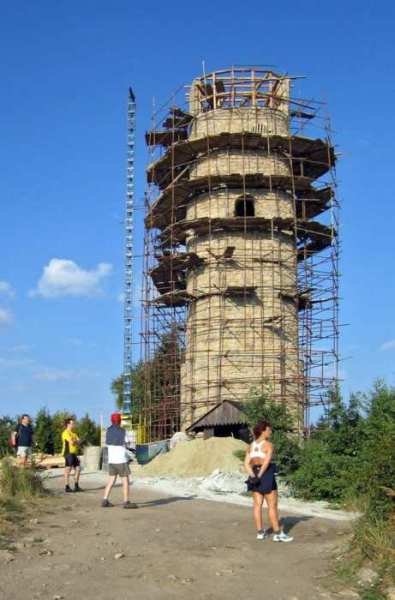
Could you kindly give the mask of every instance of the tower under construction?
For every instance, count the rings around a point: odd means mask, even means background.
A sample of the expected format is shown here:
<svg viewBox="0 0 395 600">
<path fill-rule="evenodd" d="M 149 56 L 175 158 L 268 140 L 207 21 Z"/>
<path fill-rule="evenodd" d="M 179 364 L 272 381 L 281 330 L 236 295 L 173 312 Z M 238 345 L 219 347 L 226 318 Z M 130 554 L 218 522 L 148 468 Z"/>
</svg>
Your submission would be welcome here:
<svg viewBox="0 0 395 600">
<path fill-rule="evenodd" d="M 295 429 L 300 432 L 308 423 L 310 406 L 324 402 L 337 379 L 338 349 L 338 249 L 335 168 L 336 157 L 321 104 L 299 98 L 294 92 L 299 79 L 257 67 L 223 69 L 196 78 L 186 90 L 186 106 L 172 99 L 165 112 L 158 111 L 146 138 L 150 153 L 145 221 L 145 253 L 142 345 L 145 370 L 141 416 L 152 440 L 167 437 L 180 428 L 184 430 L 223 400 L 246 401 L 255 393 L 264 393 L 273 401 L 286 403 L 294 417 Z"/>
</svg>

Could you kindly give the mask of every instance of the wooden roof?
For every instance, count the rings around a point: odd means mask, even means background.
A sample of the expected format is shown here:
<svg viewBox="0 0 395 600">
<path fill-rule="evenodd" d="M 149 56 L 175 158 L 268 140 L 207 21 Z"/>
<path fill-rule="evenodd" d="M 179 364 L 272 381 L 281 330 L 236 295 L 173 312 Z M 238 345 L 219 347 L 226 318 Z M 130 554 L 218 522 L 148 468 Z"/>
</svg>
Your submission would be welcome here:
<svg viewBox="0 0 395 600">
<path fill-rule="evenodd" d="M 213 427 L 220 425 L 249 424 L 243 408 L 243 403 L 229 400 L 225 400 L 215 406 L 199 419 L 190 425 L 187 431 L 192 431 L 199 428 Z"/>
</svg>

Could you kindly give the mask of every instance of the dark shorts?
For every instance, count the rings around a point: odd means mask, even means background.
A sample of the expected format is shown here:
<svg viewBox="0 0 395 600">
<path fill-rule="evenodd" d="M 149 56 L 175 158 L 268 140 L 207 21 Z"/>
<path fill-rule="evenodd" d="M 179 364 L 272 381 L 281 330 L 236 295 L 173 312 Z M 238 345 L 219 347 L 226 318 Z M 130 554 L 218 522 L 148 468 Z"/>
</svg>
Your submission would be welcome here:
<svg viewBox="0 0 395 600">
<path fill-rule="evenodd" d="M 108 466 L 108 472 L 110 476 L 116 476 L 125 477 L 129 476 L 130 472 L 129 466 L 127 463 L 123 463 L 119 464 L 109 463 Z"/>
<path fill-rule="evenodd" d="M 257 492 L 262 494 L 266 494 L 271 492 L 277 490 L 277 484 L 275 476 L 276 471 L 276 467 L 274 463 L 271 463 L 266 470 L 262 476 L 255 482 L 251 482 L 249 478 L 246 483 L 247 483 L 247 490 L 253 492 Z M 255 465 L 251 468 L 257 477 L 258 472 L 259 474 L 260 467 L 259 465 Z"/>
<path fill-rule="evenodd" d="M 75 468 L 80 466 L 80 461 L 77 455 L 75 454 L 66 454 L 65 457 L 65 466 L 71 468 Z"/>
</svg>

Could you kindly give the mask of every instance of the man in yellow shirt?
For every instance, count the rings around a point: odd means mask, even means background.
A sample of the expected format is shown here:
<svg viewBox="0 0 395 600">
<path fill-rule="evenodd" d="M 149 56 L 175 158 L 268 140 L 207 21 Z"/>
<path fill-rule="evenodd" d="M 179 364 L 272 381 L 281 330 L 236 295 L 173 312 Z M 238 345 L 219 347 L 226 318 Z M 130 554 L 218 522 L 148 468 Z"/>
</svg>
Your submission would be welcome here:
<svg viewBox="0 0 395 600">
<path fill-rule="evenodd" d="M 78 456 L 81 441 L 74 430 L 75 426 L 75 421 L 72 417 L 65 421 L 65 428 L 62 434 L 62 454 L 65 459 L 65 470 L 64 474 L 65 484 L 65 492 L 67 493 L 83 491 L 79 488 L 80 469 L 80 462 Z M 74 468 L 74 491 L 70 486 L 70 474 Z"/>
</svg>

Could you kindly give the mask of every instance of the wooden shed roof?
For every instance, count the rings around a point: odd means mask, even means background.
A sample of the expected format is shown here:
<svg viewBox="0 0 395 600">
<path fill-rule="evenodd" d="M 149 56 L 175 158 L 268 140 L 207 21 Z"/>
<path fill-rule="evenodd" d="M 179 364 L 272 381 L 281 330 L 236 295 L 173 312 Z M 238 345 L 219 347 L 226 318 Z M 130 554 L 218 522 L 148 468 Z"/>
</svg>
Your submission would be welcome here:
<svg viewBox="0 0 395 600">
<path fill-rule="evenodd" d="M 214 427 L 220 425 L 248 424 L 247 418 L 243 409 L 243 403 L 229 400 L 224 400 L 211 409 L 199 419 L 190 425 L 187 431 L 192 431 L 198 428 Z"/>
</svg>

